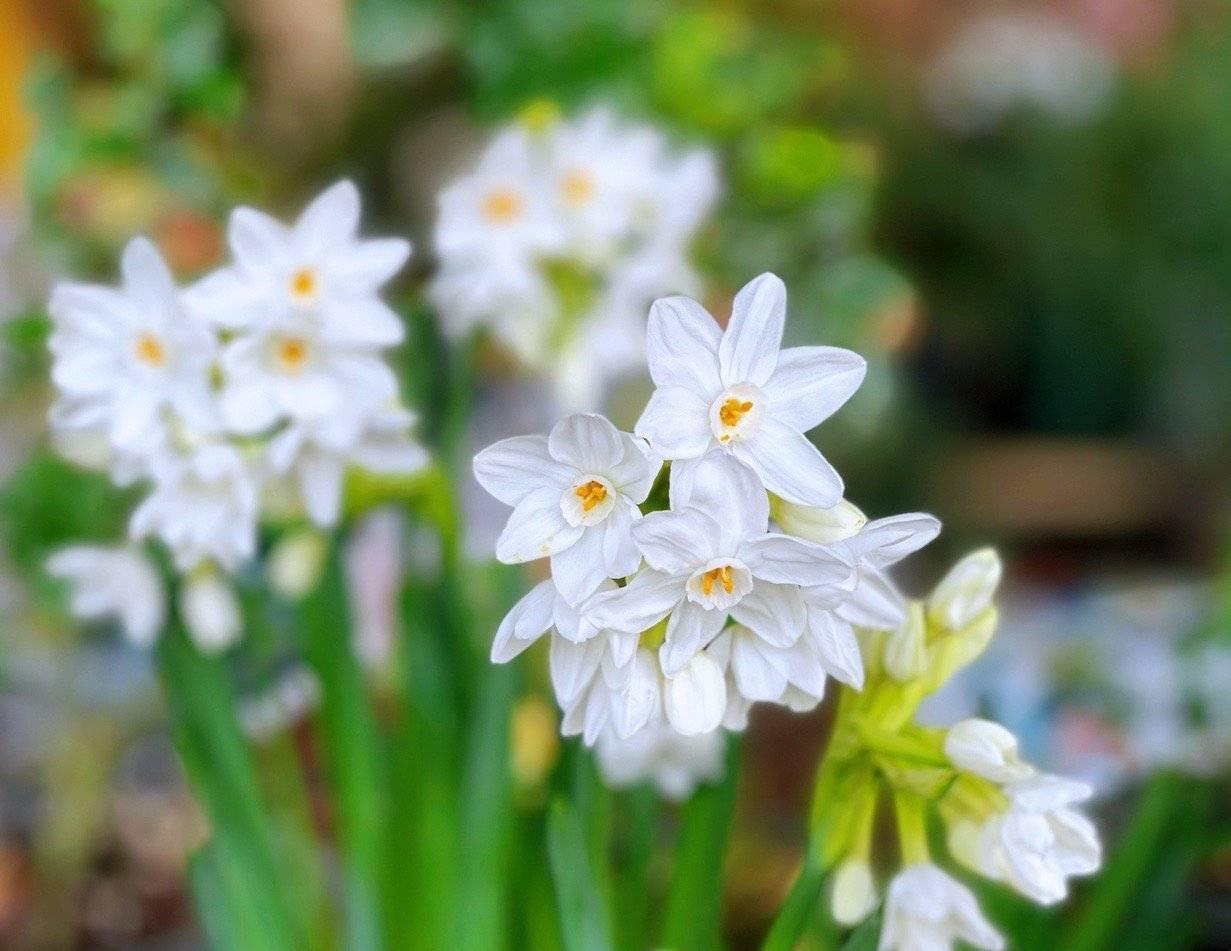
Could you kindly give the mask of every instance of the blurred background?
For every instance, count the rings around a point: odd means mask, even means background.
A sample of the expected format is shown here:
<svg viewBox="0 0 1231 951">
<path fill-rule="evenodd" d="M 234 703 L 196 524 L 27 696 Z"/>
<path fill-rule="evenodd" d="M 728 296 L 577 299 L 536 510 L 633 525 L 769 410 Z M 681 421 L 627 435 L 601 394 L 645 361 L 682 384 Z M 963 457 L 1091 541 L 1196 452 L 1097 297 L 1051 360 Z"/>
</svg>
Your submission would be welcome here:
<svg viewBox="0 0 1231 951">
<path fill-rule="evenodd" d="M 866 385 L 818 438 L 869 515 L 926 509 L 943 519 L 946 532 L 900 575 L 907 591 L 924 593 L 952 559 L 974 545 L 996 544 L 1008 563 L 1002 627 L 989 653 L 926 706 L 936 723 L 983 711 L 1008 724 L 1039 764 L 1093 781 L 1108 864 L 1060 913 L 1039 911 L 988 885 L 980 897 L 1017 948 L 1225 948 L 1231 946 L 1231 91 L 1231 9 L 1219 0 L 1079 0 L 1011 3 L 982 0 L 740 0 L 699 2 L 499 0 L 5 0 L 0 6 L 0 714 L 0 947 L 7 949 L 203 949 L 184 883 L 184 857 L 203 834 L 166 735 L 159 690 L 147 658 L 119 638 L 80 634 L 40 567 L 49 550 L 68 541 L 119 534 L 129 499 L 51 453 L 46 433 L 45 291 L 62 274 L 112 279 L 120 245 L 138 231 L 152 235 L 184 279 L 220 260 L 225 210 L 242 201 L 286 211 L 342 174 L 360 182 L 370 232 L 410 235 L 417 252 L 395 291 L 399 306 L 421 329 L 437 191 L 474 160 L 493 128 L 545 99 L 567 112 L 599 102 L 718 154 L 723 191 L 695 249 L 711 310 L 722 313 L 735 289 L 764 269 L 780 274 L 790 290 L 789 337 L 854 347 L 871 363 Z M 757 714 L 750 731 L 727 872 L 726 931 L 733 947 L 749 946 L 765 929 L 799 862 L 812 769 L 829 712 Z M 314 710 L 315 685 L 291 655 L 237 658 L 247 728 L 265 758 L 292 755 Z M 498 352 L 485 356 L 475 407 L 479 442 L 546 424 L 554 411 L 507 395 L 535 391 Z M 515 710 L 512 769 L 527 809 L 542 807 L 531 788 L 557 758 L 552 707 L 531 697 Z M 350 558 L 367 577 L 397 578 L 398 513 L 384 510 L 356 525 Z M 391 658 L 377 589 L 355 646 L 378 686 Z M 451 398 L 421 373 L 406 384 L 431 427 Z M 471 531 L 481 538 L 488 515 L 475 508 Z"/>
</svg>

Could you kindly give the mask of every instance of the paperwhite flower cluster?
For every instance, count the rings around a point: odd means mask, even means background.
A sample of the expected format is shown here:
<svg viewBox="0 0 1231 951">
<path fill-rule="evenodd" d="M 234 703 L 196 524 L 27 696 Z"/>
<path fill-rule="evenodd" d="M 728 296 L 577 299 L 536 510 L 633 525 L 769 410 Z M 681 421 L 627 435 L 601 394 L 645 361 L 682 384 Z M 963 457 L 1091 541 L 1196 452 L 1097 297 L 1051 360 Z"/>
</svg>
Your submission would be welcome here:
<svg viewBox="0 0 1231 951">
<path fill-rule="evenodd" d="M 508 662 L 549 631 L 553 688 L 564 711 L 563 732 L 606 744 L 666 728 L 688 737 L 744 727 L 750 704 L 764 700 L 807 711 L 822 699 L 827 675 L 859 687 L 864 669 L 853 624 L 893 627 L 902 621 L 902 602 L 883 569 L 934 538 L 940 525 L 928 515 L 910 515 L 870 522 L 842 500 L 843 482 L 803 434 L 833 413 L 860 386 L 865 362 L 852 352 L 829 347 L 780 348 L 786 309 L 786 291 L 780 279 L 766 273 L 739 291 L 725 332 L 697 302 L 679 297 L 656 301 L 650 311 L 646 346 L 651 374 L 657 388 L 631 435 L 599 416 L 580 414 L 563 419 L 548 435 L 507 438 L 478 454 L 473 465 L 480 485 L 514 509 L 496 547 L 499 560 L 514 563 L 550 558 L 551 574 L 513 607 L 495 635 L 492 660 Z M 668 510 L 652 511 L 651 492 L 665 461 L 669 462 Z M 774 496 L 776 527 L 771 524 L 771 492 Z"/>
<path fill-rule="evenodd" d="M 199 583 L 184 590 L 181 605 L 186 621 L 212 646 L 228 643 L 240 626 L 228 591 L 213 571 L 232 571 L 254 554 L 262 500 L 275 492 L 298 500 L 313 523 L 328 527 L 339 519 L 344 470 L 351 465 L 382 472 L 408 473 L 424 465 L 427 456 L 408 434 L 414 416 L 398 403 L 397 381 L 382 352 L 403 339 L 402 321 L 379 297 L 379 289 L 405 263 L 411 248 L 405 240 L 359 238 L 360 199 L 354 184 L 342 180 L 318 196 L 289 227 L 252 208 L 235 209 L 227 233 L 233 261 L 182 291 L 153 244 L 143 237 L 132 240 L 122 253 L 119 288 L 63 282 L 51 294 L 53 377 L 59 396 L 50 413 L 54 436 L 69 458 L 106 468 L 118 484 L 148 483 L 151 489 L 130 517 L 131 540 L 157 538 L 169 548 L 175 567 Z M 84 548 L 51 564 L 53 569 L 95 592 L 79 597 L 90 605 L 150 594 L 149 584 L 116 586 L 112 569 L 117 563 L 133 574 L 136 552 Z M 148 640 L 163 611 L 116 604 L 133 639 Z"/>
<path fill-rule="evenodd" d="M 441 267 L 429 293 L 449 331 L 458 338 L 483 325 L 529 369 L 552 377 L 560 404 L 566 410 L 597 409 L 607 382 L 643 365 L 644 314 L 652 299 L 670 293 L 697 293 L 698 279 L 688 261 L 689 245 L 717 195 L 718 183 L 713 155 L 701 150 L 674 155 L 657 129 L 620 123 L 607 109 L 597 108 L 574 119 L 517 123 L 497 134 L 473 171 L 442 191 L 435 243 Z"/>
</svg>

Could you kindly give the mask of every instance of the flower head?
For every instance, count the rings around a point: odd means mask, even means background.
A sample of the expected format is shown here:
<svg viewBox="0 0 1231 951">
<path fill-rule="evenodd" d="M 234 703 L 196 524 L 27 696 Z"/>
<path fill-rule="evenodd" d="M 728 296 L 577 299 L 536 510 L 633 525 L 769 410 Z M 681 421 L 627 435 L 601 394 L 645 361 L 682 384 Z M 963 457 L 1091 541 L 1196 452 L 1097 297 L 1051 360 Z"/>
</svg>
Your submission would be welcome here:
<svg viewBox="0 0 1231 951">
<path fill-rule="evenodd" d="M 139 646 L 148 646 L 153 642 L 163 625 L 166 612 L 165 596 L 162 581 L 155 566 L 139 549 L 128 547 L 108 547 L 92 545 L 74 545 L 57 550 L 47 561 L 46 568 L 51 575 L 68 581 L 71 586 L 70 606 L 74 615 L 86 621 L 114 617 L 118 619 L 122 630 L 131 642 Z"/>
<path fill-rule="evenodd" d="M 1005 946 L 1004 939 L 983 916 L 972 892 L 932 863 L 921 863 L 905 867 L 894 877 L 888 888 L 879 951 L 943 951 L 959 940 L 986 951 L 999 951 Z"/>
</svg>

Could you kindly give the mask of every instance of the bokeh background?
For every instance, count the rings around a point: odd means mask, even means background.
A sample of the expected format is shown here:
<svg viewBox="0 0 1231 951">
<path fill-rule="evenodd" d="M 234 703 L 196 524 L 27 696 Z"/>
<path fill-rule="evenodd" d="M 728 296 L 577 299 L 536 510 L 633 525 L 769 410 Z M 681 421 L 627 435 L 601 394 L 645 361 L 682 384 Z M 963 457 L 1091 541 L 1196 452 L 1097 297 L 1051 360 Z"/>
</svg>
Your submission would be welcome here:
<svg viewBox="0 0 1231 951">
<path fill-rule="evenodd" d="M 186 891 L 183 859 L 203 833 L 167 739 L 159 691 L 147 658 L 118 638 L 80 634 L 40 567 L 50 548 L 121 529 L 126 503 L 105 481 L 60 461 L 48 448 L 44 302 L 49 282 L 66 273 L 110 279 L 120 244 L 137 231 L 152 235 L 184 279 L 218 262 L 225 210 L 244 201 L 288 210 L 341 174 L 361 183 L 370 231 L 410 235 L 418 251 L 396 291 L 401 308 L 422 326 L 436 191 L 475 156 L 493 127 L 545 99 L 567 112 L 599 101 L 718 152 L 724 193 L 695 250 L 715 312 L 754 274 L 773 269 L 790 288 L 790 335 L 853 347 L 870 358 L 866 385 L 820 436 L 856 502 L 873 515 L 924 509 L 945 521 L 943 537 L 911 562 L 903 585 L 919 594 L 967 547 L 995 543 L 1008 563 L 1002 627 L 990 653 L 926 705 L 936 723 L 983 711 L 1008 724 L 1041 765 L 1094 781 L 1108 866 L 1057 916 L 985 887 L 983 902 L 1019 948 L 1225 948 L 1231 945 L 1231 9 L 1219 0 L 1078 0 L 1022 3 L 946 0 L 742 0 L 699 2 L 508 0 L 5 0 L 0 6 L 0 710 L 0 947 L 8 949 L 203 949 Z M 811 717 L 760 713 L 751 728 L 728 867 L 724 930 L 735 948 L 760 936 L 798 866 L 813 761 L 825 733 L 826 708 Z M 295 755 L 313 715 L 316 687 L 292 655 L 240 657 L 245 726 L 266 760 Z M 546 423 L 553 413 L 507 363 L 492 355 L 475 398 L 482 441 Z M 557 758 L 551 707 L 530 699 L 514 713 L 511 767 L 526 809 L 541 808 L 532 786 Z M 385 510 L 357 525 L 350 561 L 390 591 L 403 564 L 394 563 L 399 515 Z M 378 583 L 355 645 L 378 687 L 393 662 Z M 431 426 L 452 398 L 421 373 L 407 383 Z M 470 528 L 481 543 L 490 515 L 476 506 Z"/>
</svg>

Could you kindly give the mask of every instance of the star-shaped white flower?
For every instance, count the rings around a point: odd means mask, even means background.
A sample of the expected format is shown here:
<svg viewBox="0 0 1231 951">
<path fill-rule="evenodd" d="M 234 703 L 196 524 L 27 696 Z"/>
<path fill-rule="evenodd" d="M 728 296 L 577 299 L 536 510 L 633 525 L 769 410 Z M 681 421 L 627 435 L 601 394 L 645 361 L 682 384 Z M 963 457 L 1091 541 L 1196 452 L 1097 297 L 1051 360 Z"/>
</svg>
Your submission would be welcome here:
<svg viewBox="0 0 1231 951">
<path fill-rule="evenodd" d="M 649 456 L 638 441 L 599 415 L 577 414 L 558 422 L 548 437 L 534 435 L 508 438 L 480 452 L 473 461 L 476 478 L 490 494 L 515 508 L 497 543 L 497 557 L 505 563 L 520 563 L 550 556 L 554 583 L 566 600 L 576 605 L 593 593 L 604 579 L 625 577 L 636 570 L 641 559 L 630 532 L 641 516 L 638 505 L 646 499 L 661 464 Z"/>
<path fill-rule="evenodd" d="M 665 725 L 657 725 L 640 731 L 628 738 L 621 738 L 611 730 L 601 733 L 596 746 L 596 760 L 604 781 L 613 788 L 633 786 L 645 782 L 653 782 L 662 797 L 675 801 L 682 801 L 692 794 L 698 785 L 716 782 L 722 778 L 724 769 L 725 733 L 719 729 L 688 737 Z"/>
<path fill-rule="evenodd" d="M 635 429 L 656 451 L 669 460 L 694 460 L 716 447 L 732 454 L 755 470 L 766 488 L 789 501 L 816 506 L 832 506 L 842 497 L 842 479 L 803 434 L 835 412 L 861 384 L 867 364 L 851 351 L 830 347 L 799 347 L 780 351 L 787 295 L 780 278 L 765 273 L 745 286 L 735 297 L 730 322 L 724 332 L 698 302 L 682 297 L 659 299 L 651 309 L 647 338 L 648 367 L 657 388 Z"/>
<path fill-rule="evenodd" d="M 53 357 L 51 376 L 61 395 L 51 414 L 53 426 L 71 431 L 105 430 L 115 451 L 144 454 L 161 444 L 165 435 L 164 411 L 171 411 L 196 428 L 212 427 L 215 417 L 208 379 L 216 351 L 214 337 L 204 325 L 183 312 L 174 280 L 158 251 L 148 239 L 140 237 L 128 242 L 121 257 L 122 287 L 118 289 L 78 283 L 61 283 L 54 288 L 49 307 L 55 325 L 48 342 Z"/>
<path fill-rule="evenodd" d="M 48 559 L 46 566 L 48 573 L 71 583 L 70 607 L 73 614 L 84 621 L 116 617 L 125 636 L 133 643 L 144 647 L 153 643 L 164 623 L 166 611 L 164 588 L 159 573 L 148 557 L 137 548 L 125 546 L 72 545 L 58 550 Z"/>
<path fill-rule="evenodd" d="M 946 951 L 959 939 L 985 951 L 1001 951 L 1005 945 L 1004 939 L 984 917 L 972 891 L 931 863 L 921 863 L 904 867 L 892 880 L 888 889 L 878 951 Z"/>
<path fill-rule="evenodd" d="M 804 631 L 805 613 L 798 586 L 840 585 L 851 581 L 854 569 L 842 554 L 788 536 L 768 533 L 768 498 L 752 470 L 722 453 L 713 453 L 691 469 L 687 483 L 672 481 L 672 502 L 686 507 L 647 515 L 632 530 L 648 566 L 621 589 L 595 597 L 590 613 L 597 623 L 614 630 L 641 632 L 669 615 L 661 656 L 663 671 L 670 676 L 677 673 L 720 633 L 729 614 L 773 645 L 792 645 Z"/>
<path fill-rule="evenodd" d="M 361 239 L 357 235 L 360 217 L 360 197 L 354 183 L 343 180 L 323 191 L 307 207 L 290 227 L 255 209 L 241 206 L 231 213 L 227 236 L 235 263 L 207 276 L 185 291 L 185 302 L 190 311 L 227 330 L 247 330 L 310 315 L 318 322 L 320 340 L 324 345 L 375 348 L 395 345 L 405 337 L 399 316 L 377 296 L 378 289 L 403 266 L 411 251 L 410 243 L 400 238 Z"/>
</svg>

